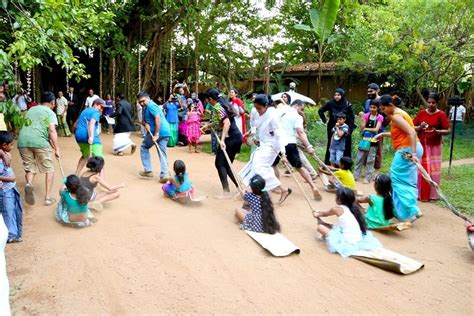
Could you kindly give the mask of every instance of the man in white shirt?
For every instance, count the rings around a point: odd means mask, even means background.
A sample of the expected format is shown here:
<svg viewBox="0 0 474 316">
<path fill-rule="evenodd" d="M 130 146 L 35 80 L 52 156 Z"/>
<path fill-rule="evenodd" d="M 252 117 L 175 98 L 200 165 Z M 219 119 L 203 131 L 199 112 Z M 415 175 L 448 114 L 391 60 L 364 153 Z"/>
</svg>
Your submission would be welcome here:
<svg viewBox="0 0 474 316">
<path fill-rule="evenodd" d="M 287 145 L 285 146 L 286 156 L 288 161 L 300 174 L 304 178 L 311 188 L 313 195 L 316 200 L 321 200 L 322 198 L 319 192 L 314 184 L 310 174 L 309 174 L 308 170 L 303 167 L 297 146 L 297 140 L 299 137 L 309 154 L 314 153 L 314 148 L 309 142 L 303 126 L 303 117 L 298 113 L 296 108 L 293 108 L 288 105 L 283 103 L 278 106 L 277 112 L 280 117 L 283 133 L 285 137 Z M 279 173 L 276 167 L 280 160 L 278 156 L 273 165 L 278 178 Z"/>
<path fill-rule="evenodd" d="M 63 137 L 67 137 L 71 136 L 71 135 L 67 122 L 68 101 L 64 96 L 63 92 L 59 90 L 58 94 L 58 98 L 56 100 L 56 111 L 58 122 L 57 130 L 58 134 L 58 136 Z"/>
<path fill-rule="evenodd" d="M 450 120 L 452 125 L 456 124 L 455 128 L 455 131 L 461 135 L 462 135 L 463 127 L 463 123 L 465 119 L 466 112 L 466 108 L 462 105 L 458 105 L 456 111 L 456 116 L 454 120 L 454 114 L 455 106 L 452 106 L 449 113 Z"/>
<path fill-rule="evenodd" d="M 14 96 L 13 100 L 17 105 L 22 112 L 26 112 L 28 110 L 27 105 L 27 98 L 26 93 L 22 90 L 20 90 L 20 92 Z"/>
<path fill-rule="evenodd" d="M 95 94 L 94 93 L 93 89 L 89 89 L 88 93 L 88 97 L 86 99 L 85 104 L 85 108 L 93 107 L 92 106 L 93 102 L 97 99 L 99 99 L 99 96 Z"/>
</svg>

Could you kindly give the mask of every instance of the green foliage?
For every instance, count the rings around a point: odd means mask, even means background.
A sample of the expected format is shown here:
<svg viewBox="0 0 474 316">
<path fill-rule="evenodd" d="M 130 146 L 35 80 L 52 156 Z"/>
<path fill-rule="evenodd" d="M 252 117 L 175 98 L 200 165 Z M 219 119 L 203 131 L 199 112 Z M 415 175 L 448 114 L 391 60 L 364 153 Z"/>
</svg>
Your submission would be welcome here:
<svg viewBox="0 0 474 316">
<path fill-rule="evenodd" d="M 51 58 L 59 65 L 69 70 L 70 76 L 87 77 L 84 67 L 73 53 L 73 47 L 85 52 L 89 49 L 97 48 L 99 41 L 105 37 L 114 25 L 112 20 L 114 16 L 109 2 L 104 0 L 98 1 L 94 0 L 76 1 L 49 1 L 24 1 L 19 2 L 13 1 L 5 3 L 3 9 L 7 14 L 10 27 L 2 30 L 0 34 L 0 41 L 7 43 L 0 50 L 0 69 L 6 70 L 0 73 L 0 81 L 13 81 L 13 75 L 12 67 L 15 63 L 24 71 L 38 65 L 49 66 L 43 62 Z"/>
<path fill-rule="evenodd" d="M 471 216 L 474 216 L 474 196 L 472 193 L 472 180 L 474 177 L 474 164 L 465 165 L 452 167 L 450 176 L 447 173 L 447 168 L 443 168 L 441 179 L 441 189 L 445 194 L 451 204 L 461 211 Z M 443 201 L 438 201 L 439 205 L 444 207 L 445 205 Z"/>
<path fill-rule="evenodd" d="M 20 128 L 26 125 L 30 125 L 31 124 L 31 120 L 25 117 L 21 112 L 19 108 L 15 103 L 10 100 L 5 102 L 0 102 L 0 113 L 4 113 L 4 119 L 7 124 L 11 124 L 16 128 Z"/>
</svg>

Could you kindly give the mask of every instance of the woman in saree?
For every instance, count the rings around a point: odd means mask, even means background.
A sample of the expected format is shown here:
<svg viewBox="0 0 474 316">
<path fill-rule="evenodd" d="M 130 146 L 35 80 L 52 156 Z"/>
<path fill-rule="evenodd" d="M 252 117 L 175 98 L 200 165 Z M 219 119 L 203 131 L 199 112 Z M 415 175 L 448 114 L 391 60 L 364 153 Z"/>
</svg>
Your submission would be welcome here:
<svg viewBox="0 0 474 316">
<path fill-rule="evenodd" d="M 418 136 L 423 147 L 423 155 L 421 163 L 428 173 L 433 181 L 439 185 L 441 176 L 442 150 L 442 136 L 450 133 L 450 125 L 446 114 L 438 109 L 439 96 L 435 93 L 431 93 L 428 98 L 427 103 L 427 108 L 418 112 L 414 120 L 415 129 L 418 133 Z M 419 192 L 418 199 L 423 202 L 434 201 L 438 198 L 436 190 L 423 178 L 420 172 L 418 174 L 418 188 Z"/>
<path fill-rule="evenodd" d="M 407 113 L 398 107 L 401 103 L 401 99 L 397 96 L 383 95 L 380 100 L 380 110 L 385 113 L 390 124 L 390 132 L 386 132 L 378 134 L 374 138 L 390 136 L 395 150 L 396 150 L 392 163 L 390 173 L 392 184 L 394 208 L 394 214 L 397 219 L 402 221 L 409 220 L 413 220 L 422 215 L 417 203 L 418 192 L 417 183 L 417 165 L 423 154 L 423 149 L 418 139 L 412 119 Z"/>
</svg>

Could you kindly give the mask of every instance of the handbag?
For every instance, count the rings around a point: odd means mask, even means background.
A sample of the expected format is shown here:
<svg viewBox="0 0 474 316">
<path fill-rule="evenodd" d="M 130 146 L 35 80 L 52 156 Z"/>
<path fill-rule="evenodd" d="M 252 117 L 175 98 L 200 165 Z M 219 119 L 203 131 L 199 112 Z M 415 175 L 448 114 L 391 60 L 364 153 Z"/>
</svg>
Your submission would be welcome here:
<svg viewBox="0 0 474 316">
<path fill-rule="evenodd" d="M 371 143 L 370 138 L 363 138 L 359 141 L 358 148 L 358 149 L 364 151 L 368 151 L 370 148 Z"/>
</svg>

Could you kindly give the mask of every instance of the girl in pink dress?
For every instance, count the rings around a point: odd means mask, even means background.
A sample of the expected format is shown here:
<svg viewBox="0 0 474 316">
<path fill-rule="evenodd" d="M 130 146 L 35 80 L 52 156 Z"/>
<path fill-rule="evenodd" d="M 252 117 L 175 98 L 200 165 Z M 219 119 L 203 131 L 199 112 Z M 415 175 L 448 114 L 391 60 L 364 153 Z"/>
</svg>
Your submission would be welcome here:
<svg viewBox="0 0 474 316">
<path fill-rule="evenodd" d="M 201 117 L 203 112 L 198 103 L 192 100 L 191 104 L 189 104 L 189 108 L 187 126 L 187 134 L 189 145 L 189 152 L 192 153 L 192 146 L 194 146 L 195 154 L 199 152 L 197 148 L 201 134 Z"/>
</svg>

